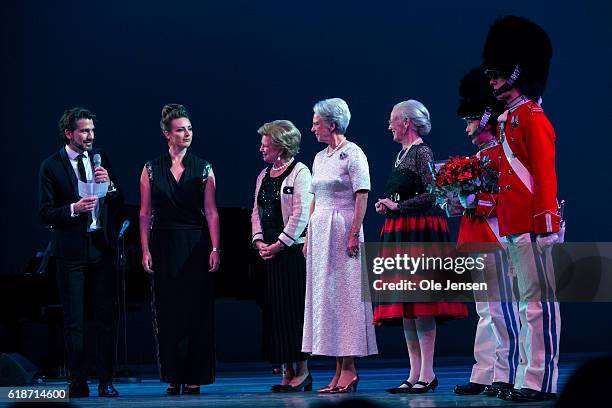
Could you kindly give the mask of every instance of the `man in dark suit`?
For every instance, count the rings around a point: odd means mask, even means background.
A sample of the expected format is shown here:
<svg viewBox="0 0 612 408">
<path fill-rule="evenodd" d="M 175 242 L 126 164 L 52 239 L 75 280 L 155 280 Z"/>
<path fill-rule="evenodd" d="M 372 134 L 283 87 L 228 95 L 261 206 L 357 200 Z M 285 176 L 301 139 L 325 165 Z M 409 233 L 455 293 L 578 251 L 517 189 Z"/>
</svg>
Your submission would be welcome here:
<svg viewBox="0 0 612 408">
<path fill-rule="evenodd" d="M 97 347 L 96 362 L 99 380 L 98 395 L 106 397 L 115 397 L 119 394 L 112 384 L 115 334 L 116 276 L 113 246 L 116 238 L 116 224 L 123 199 L 105 152 L 93 148 L 95 114 L 87 109 L 77 107 L 65 111 L 59 122 L 59 131 L 64 144 L 61 149 L 43 161 L 40 168 L 39 183 L 39 215 L 42 223 L 51 226 L 57 262 L 57 278 L 64 319 L 64 336 L 71 378 L 69 397 L 89 397 L 87 381 L 87 359 L 84 347 L 84 302 L 86 284 L 90 289 L 96 326 Z M 110 182 L 106 197 L 79 196 L 78 181 Z M 94 166 L 95 155 L 100 155 L 101 161 Z"/>
</svg>

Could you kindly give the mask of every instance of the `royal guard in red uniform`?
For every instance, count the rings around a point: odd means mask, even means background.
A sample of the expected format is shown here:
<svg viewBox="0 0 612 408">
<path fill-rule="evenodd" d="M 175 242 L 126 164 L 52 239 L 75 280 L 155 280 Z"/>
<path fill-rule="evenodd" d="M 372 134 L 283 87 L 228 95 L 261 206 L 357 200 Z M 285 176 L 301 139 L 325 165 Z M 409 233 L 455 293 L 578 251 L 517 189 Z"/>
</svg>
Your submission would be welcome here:
<svg viewBox="0 0 612 408">
<path fill-rule="evenodd" d="M 555 300 L 555 279 L 551 255 L 551 245 L 558 240 L 561 219 L 557 213 L 555 157 L 555 131 L 538 103 L 546 84 L 552 51 L 550 39 L 543 29 L 526 18 L 507 16 L 496 21 L 489 30 L 483 53 L 484 65 L 496 98 L 505 103 L 506 111 L 499 117 L 498 134 L 501 145 L 499 187 L 497 210 L 500 234 L 506 238 L 511 265 L 517 276 L 520 299 L 521 340 L 524 346 L 527 360 L 524 373 L 518 372 L 515 388 L 507 393 L 499 393 L 501 398 L 519 402 L 538 401 L 555 398 L 557 389 L 560 325 L 559 305 Z"/>
<path fill-rule="evenodd" d="M 500 390 L 507 390 L 513 388 L 520 359 L 518 304 L 514 301 L 512 279 L 509 275 L 507 257 L 505 251 L 506 239 L 500 236 L 496 211 L 498 185 L 486 187 L 480 194 L 461 197 L 461 204 L 466 208 L 461 219 L 458 241 L 458 250 L 472 252 L 481 255 L 485 262 L 485 269 L 473 275 L 473 280 L 487 283 L 487 293 L 475 293 L 475 306 L 479 318 L 476 331 L 474 347 L 474 355 L 476 362 L 472 369 L 469 383 L 455 386 L 454 393 L 462 395 L 472 395 L 483 394 L 496 397 Z M 475 157 L 489 160 L 489 165 L 498 170 L 502 149 L 496 138 L 497 118 L 504 109 L 503 105 L 491 93 L 488 79 L 484 74 L 483 69 L 479 67 L 468 72 L 461 80 L 459 89 L 460 101 L 457 114 L 467 122 L 465 131 L 473 144 L 479 148 Z"/>
</svg>

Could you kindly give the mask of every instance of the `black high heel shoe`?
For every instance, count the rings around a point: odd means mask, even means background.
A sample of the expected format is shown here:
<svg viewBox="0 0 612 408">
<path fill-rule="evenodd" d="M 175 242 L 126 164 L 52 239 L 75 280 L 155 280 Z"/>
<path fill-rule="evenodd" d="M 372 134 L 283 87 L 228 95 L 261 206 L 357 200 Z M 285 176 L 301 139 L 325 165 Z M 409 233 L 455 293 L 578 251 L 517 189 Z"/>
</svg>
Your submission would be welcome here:
<svg viewBox="0 0 612 408">
<path fill-rule="evenodd" d="M 287 387 L 289 385 L 287 384 L 275 384 L 270 387 L 271 392 L 272 392 L 276 393 L 281 392 L 282 389 Z"/>
<path fill-rule="evenodd" d="M 393 394 L 406 393 L 410 392 L 409 391 L 413 386 L 413 384 L 406 380 L 401 383 L 398 387 L 386 389 L 386 392 Z M 402 385 L 406 385 L 406 387 L 402 387 Z"/>
<path fill-rule="evenodd" d="M 186 395 L 196 395 L 200 394 L 200 387 L 199 385 L 195 386 L 185 385 L 183 387 L 183 394 Z"/>
<path fill-rule="evenodd" d="M 316 391 L 320 394 L 328 394 L 334 392 L 339 387 L 336 385 L 332 385 L 330 384 L 325 387 L 319 389 Z"/>
<path fill-rule="evenodd" d="M 423 381 L 418 381 L 413 385 L 423 385 L 423 387 L 414 387 L 414 386 L 408 390 L 408 393 L 415 394 L 426 393 L 430 390 L 432 390 L 432 392 L 435 392 L 435 388 L 438 386 L 438 382 L 437 377 L 433 377 L 435 378 L 429 383 L 427 383 Z"/>
<path fill-rule="evenodd" d="M 295 386 L 288 385 L 281 387 L 278 392 L 289 392 L 308 391 L 312 391 L 312 387 L 313 381 L 311 373 L 309 373 L 303 381 L 298 385 L 294 387 Z"/>
<path fill-rule="evenodd" d="M 282 392 L 282 389 L 287 388 L 289 385 L 290 380 L 291 378 L 292 379 L 295 374 L 294 370 L 293 369 L 289 370 L 287 366 L 287 364 L 282 364 L 280 370 L 283 376 L 281 383 L 281 384 L 277 384 L 270 386 L 270 390 L 275 393 Z M 282 381 L 283 382 L 288 378 L 290 378 L 288 382 L 286 384 L 282 384 Z M 292 377 L 288 377 L 288 373 L 290 376 Z M 294 373 L 292 374 L 289 373 Z"/>
<path fill-rule="evenodd" d="M 287 384 L 275 384 L 270 387 L 271 392 L 277 393 L 282 391 L 282 389 L 286 388 L 289 386 L 289 382 L 285 383 Z M 283 378 L 283 382 L 285 379 L 286 378 Z"/>
<path fill-rule="evenodd" d="M 359 376 L 357 375 L 355 376 L 351 382 L 347 385 L 343 387 L 342 386 L 338 386 L 333 390 L 329 393 L 335 394 L 338 393 L 342 393 L 357 392 L 357 388 L 359 380 Z"/>
</svg>

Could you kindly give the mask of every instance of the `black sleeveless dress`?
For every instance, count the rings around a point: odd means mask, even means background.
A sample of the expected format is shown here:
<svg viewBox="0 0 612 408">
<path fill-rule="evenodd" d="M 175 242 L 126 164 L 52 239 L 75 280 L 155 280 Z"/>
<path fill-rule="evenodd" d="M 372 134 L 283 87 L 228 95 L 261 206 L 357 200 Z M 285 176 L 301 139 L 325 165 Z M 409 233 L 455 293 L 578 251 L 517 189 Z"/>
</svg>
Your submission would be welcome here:
<svg viewBox="0 0 612 408">
<path fill-rule="evenodd" d="M 170 171 L 171 161 L 168 153 L 146 164 L 150 182 L 153 214 L 150 242 L 154 273 L 152 277 L 152 305 L 158 362 L 162 382 L 185 384 L 209 384 L 215 381 L 214 273 L 208 272 L 208 263 L 211 246 L 209 233 L 204 213 L 204 190 L 211 167 L 209 163 L 187 152 L 183 160 L 185 169 L 178 183 Z"/>
<path fill-rule="evenodd" d="M 263 355 L 266 360 L 276 364 L 297 362 L 307 360 L 309 355 L 301 352 L 303 328 L 306 280 L 306 262 L 302 252 L 303 244 L 294 244 L 276 254 L 274 258 L 265 262 L 265 269 L 263 277 L 260 305 L 262 309 L 262 320 L 263 326 L 262 335 Z M 280 197 L 281 193 L 281 186 L 286 177 L 292 172 L 298 161 L 294 161 L 280 176 L 271 177 L 269 168 L 261 183 L 257 199 L 258 205 L 261 209 L 260 218 L 265 244 L 272 244 L 276 242 L 284 227 Z"/>
</svg>

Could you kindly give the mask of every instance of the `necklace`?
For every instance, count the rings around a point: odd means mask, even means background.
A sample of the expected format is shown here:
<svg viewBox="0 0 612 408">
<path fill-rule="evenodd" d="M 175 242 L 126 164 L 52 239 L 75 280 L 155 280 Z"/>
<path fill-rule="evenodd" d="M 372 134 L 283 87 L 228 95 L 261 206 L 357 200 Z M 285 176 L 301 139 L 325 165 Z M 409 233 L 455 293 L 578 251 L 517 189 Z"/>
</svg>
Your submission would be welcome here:
<svg viewBox="0 0 612 408">
<path fill-rule="evenodd" d="M 406 149 L 401 150 L 398 154 L 396 158 L 394 167 L 396 168 L 402 163 L 406 156 L 408 152 L 413 145 L 422 143 L 422 138 L 418 138 L 410 144 Z"/>
<path fill-rule="evenodd" d="M 276 167 L 273 163 L 272 168 L 273 171 L 278 171 L 283 169 L 290 165 L 294 160 L 293 156 L 291 159 L 284 164 L 280 166 Z"/>
<path fill-rule="evenodd" d="M 326 153 L 328 157 L 334 156 L 332 155 L 343 146 L 347 140 L 346 137 L 342 142 L 338 144 L 335 148 L 330 151 L 332 152 L 329 152 L 329 148 L 328 146 L 328 150 Z"/>
</svg>

